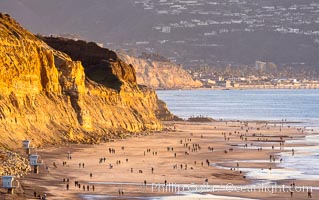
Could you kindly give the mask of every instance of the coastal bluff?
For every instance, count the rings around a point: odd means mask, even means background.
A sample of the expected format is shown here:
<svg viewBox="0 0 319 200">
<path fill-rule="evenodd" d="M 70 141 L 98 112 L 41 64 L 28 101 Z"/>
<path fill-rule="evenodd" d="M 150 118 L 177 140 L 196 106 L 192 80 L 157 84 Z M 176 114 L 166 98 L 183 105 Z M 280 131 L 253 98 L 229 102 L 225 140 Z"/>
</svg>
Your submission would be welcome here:
<svg viewBox="0 0 319 200">
<path fill-rule="evenodd" d="M 166 104 L 159 100 L 155 92 L 147 88 L 139 86 L 136 81 L 136 76 L 134 68 L 120 60 L 114 52 L 107 50 L 96 52 L 81 51 L 81 46 L 73 47 L 83 53 L 80 57 L 75 57 L 54 49 L 37 37 L 22 27 L 12 18 L 7 14 L 0 14 L 0 133 L 1 137 L 0 146 L 9 149 L 21 148 L 21 140 L 29 139 L 36 148 L 45 144 L 59 144 L 67 142 L 82 143 L 96 143 L 119 137 L 124 137 L 128 134 L 145 131 L 155 131 L 163 129 L 160 119 L 169 119 L 174 116 L 166 109 Z M 92 46 L 96 44 L 83 42 Z"/>
<path fill-rule="evenodd" d="M 122 52 L 119 52 L 119 56 L 127 63 L 132 64 L 135 68 L 137 76 L 137 82 L 139 83 L 155 89 L 182 89 L 199 88 L 203 86 L 199 80 L 194 80 L 188 72 L 186 71 L 179 65 L 169 61 L 170 60 L 156 60 L 148 59 L 132 56 Z"/>
</svg>

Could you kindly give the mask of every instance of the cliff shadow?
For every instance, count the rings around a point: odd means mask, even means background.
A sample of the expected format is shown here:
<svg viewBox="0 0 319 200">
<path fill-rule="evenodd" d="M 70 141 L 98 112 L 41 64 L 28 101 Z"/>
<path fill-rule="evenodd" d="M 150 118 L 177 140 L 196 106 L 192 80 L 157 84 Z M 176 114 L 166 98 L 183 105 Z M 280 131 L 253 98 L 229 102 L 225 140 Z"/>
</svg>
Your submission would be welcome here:
<svg viewBox="0 0 319 200">
<path fill-rule="evenodd" d="M 46 37 L 38 36 L 43 40 L 50 46 L 55 49 L 63 52 L 70 56 L 74 60 L 81 61 L 83 66 L 85 70 L 85 75 L 90 79 L 109 88 L 119 91 L 121 86 L 123 83 L 120 79 L 121 77 L 115 72 L 120 70 L 115 69 L 117 65 L 115 64 L 120 62 L 118 57 L 115 52 L 99 46 L 93 42 L 88 42 L 80 40 L 74 40 L 65 38 L 57 37 Z"/>
</svg>

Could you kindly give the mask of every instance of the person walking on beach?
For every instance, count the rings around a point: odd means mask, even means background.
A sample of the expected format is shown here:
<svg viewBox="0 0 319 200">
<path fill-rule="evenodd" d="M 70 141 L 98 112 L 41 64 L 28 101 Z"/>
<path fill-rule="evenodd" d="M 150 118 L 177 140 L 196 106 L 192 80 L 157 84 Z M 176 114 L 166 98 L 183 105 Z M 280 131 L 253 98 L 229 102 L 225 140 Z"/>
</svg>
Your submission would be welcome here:
<svg viewBox="0 0 319 200">
<path fill-rule="evenodd" d="M 295 152 L 294 149 L 292 149 L 292 155 L 293 157 Z"/>
<path fill-rule="evenodd" d="M 308 198 L 312 198 L 312 194 L 311 191 L 308 191 Z"/>
</svg>

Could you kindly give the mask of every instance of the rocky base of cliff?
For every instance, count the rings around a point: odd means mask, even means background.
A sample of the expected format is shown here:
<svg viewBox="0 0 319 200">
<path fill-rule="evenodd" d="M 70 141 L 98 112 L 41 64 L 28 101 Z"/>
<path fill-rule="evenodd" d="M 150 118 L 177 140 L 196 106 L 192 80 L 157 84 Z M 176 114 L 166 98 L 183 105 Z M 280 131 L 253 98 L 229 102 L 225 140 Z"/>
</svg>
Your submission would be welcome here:
<svg viewBox="0 0 319 200">
<path fill-rule="evenodd" d="M 29 163 L 28 159 L 21 157 L 19 154 L 3 149 L 0 148 L 0 175 L 12 175 L 17 177 L 21 177 L 25 175 L 30 172 L 31 169 Z"/>
</svg>

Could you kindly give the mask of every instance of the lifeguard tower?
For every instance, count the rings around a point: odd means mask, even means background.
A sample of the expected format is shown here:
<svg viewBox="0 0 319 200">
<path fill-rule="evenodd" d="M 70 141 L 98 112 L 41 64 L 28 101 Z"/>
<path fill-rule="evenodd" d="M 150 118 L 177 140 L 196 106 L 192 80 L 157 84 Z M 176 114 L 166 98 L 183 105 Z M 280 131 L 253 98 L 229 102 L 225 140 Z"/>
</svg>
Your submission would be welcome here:
<svg viewBox="0 0 319 200">
<path fill-rule="evenodd" d="M 30 153 L 30 145 L 31 141 L 29 140 L 23 140 L 22 142 L 24 150 L 25 149 L 27 154 L 29 155 Z"/>
<path fill-rule="evenodd" d="M 15 193 L 14 192 L 14 189 L 19 187 L 19 182 L 14 179 L 16 177 L 12 176 L 2 176 L 2 187 L 8 189 L 8 193 L 11 194 Z"/>
<path fill-rule="evenodd" d="M 39 155 L 35 154 L 31 154 L 29 158 L 31 167 L 35 168 L 34 169 L 34 170 L 33 172 L 37 174 L 39 173 L 38 170 L 38 166 L 42 165 L 42 161 L 40 160 Z"/>
</svg>

